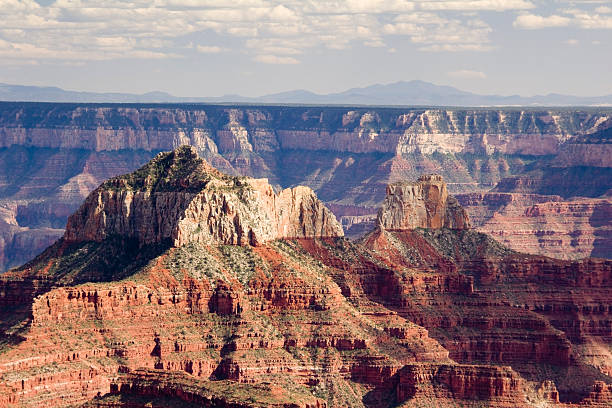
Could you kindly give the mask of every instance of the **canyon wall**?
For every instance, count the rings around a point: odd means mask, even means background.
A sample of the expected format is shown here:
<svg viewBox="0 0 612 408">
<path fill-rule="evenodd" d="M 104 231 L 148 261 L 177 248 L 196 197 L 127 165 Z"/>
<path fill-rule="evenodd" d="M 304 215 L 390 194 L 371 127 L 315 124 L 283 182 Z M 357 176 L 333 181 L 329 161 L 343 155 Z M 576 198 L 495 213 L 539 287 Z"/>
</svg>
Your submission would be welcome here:
<svg viewBox="0 0 612 408">
<path fill-rule="evenodd" d="M 608 198 L 581 198 L 566 200 L 559 196 L 531 194 L 486 192 L 457 194 L 457 199 L 467 210 L 475 227 L 480 231 L 490 235 L 500 242 L 520 252 L 550 256 L 561 259 L 578 259 L 588 257 L 612 258 L 612 200 Z"/>
<path fill-rule="evenodd" d="M 335 204 L 334 211 L 354 237 L 365 232 L 373 219 L 362 214 L 374 214 L 383 200 L 389 183 L 415 179 L 423 173 L 439 173 L 446 179 L 450 193 L 483 192 L 501 182 L 499 191 L 596 197 L 612 189 L 612 169 L 607 161 L 610 145 L 604 129 L 610 124 L 611 108 L 564 109 L 531 109 L 509 108 L 465 109 L 265 106 L 63 104 L 0 102 L 0 207 L 7 210 L 9 222 L 0 226 L 0 270 L 23 263 L 60 236 L 68 217 L 88 194 L 106 179 L 136 169 L 158 153 L 186 144 L 196 147 L 200 156 L 225 173 L 267 179 L 276 190 L 304 184 L 312 188 L 324 203 Z M 354 209 L 360 210 L 362 219 L 353 218 Z M 578 252 L 588 253 L 586 243 Z M 509 230 L 509 243 L 515 240 Z M 517 243 L 523 238 L 517 233 Z"/>
<path fill-rule="evenodd" d="M 280 150 L 329 150 L 356 153 L 375 152 L 401 154 L 418 151 L 422 153 L 493 153 L 547 155 L 558 153 L 561 144 L 579 132 L 587 132 L 610 118 L 610 110 L 600 109 L 575 110 L 471 109 L 357 108 L 331 107 L 242 107 L 194 105 L 115 105 L 3 103 L 0 119 L 0 148 L 15 145 L 36 147 L 82 149 L 101 151 L 130 149 L 135 150 L 169 150 L 182 144 L 190 144 L 202 150 L 223 153 L 234 151 L 262 152 Z"/>
</svg>

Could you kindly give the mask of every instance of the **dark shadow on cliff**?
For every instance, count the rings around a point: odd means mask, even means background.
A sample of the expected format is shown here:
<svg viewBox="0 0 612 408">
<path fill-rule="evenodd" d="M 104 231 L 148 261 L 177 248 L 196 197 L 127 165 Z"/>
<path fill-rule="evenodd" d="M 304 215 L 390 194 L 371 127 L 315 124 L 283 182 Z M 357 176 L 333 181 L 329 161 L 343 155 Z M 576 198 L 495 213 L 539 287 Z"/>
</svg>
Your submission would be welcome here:
<svg viewBox="0 0 612 408">
<path fill-rule="evenodd" d="M 155 244 L 140 246 L 136 239 L 120 236 L 112 236 L 101 242 L 88 241 L 75 243 L 66 242 L 63 237 L 37 257 L 17 270 L 27 270 L 31 274 L 43 275 L 52 281 L 55 286 L 74 285 L 89 282 L 107 282 L 120 280 L 128 277 L 139 271 L 153 259 L 159 256 L 173 246 L 170 238 Z"/>
<path fill-rule="evenodd" d="M 564 198 L 581 197 L 600 197 L 612 188 L 612 168 L 583 166 L 565 167 L 557 167 L 547 166 L 501 180 L 492 191 L 497 192 L 531 193 L 547 195 L 558 195 Z"/>
<path fill-rule="evenodd" d="M 601 205 L 596 206 L 589 220 L 590 225 L 596 228 L 601 228 L 594 232 L 595 238 L 590 256 L 593 257 L 612 259 L 612 203 L 608 202 L 602 202 Z M 604 229 L 606 227 L 609 229 Z"/>
<path fill-rule="evenodd" d="M 397 406 L 399 402 L 397 400 L 397 388 L 399 381 L 399 374 L 396 373 L 381 384 L 366 393 L 362 398 L 363 405 L 367 408 L 389 408 Z"/>
<path fill-rule="evenodd" d="M 286 149 L 277 160 L 277 170 L 280 176 L 279 180 L 282 187 L 293 187 L 299 185 L 308 185 L 315 191 L 320 199 L 324 201 L 347 201 L 352 204 L 358 204 L 376 205 L 384 199 L 389 167 L 394 154 L 377 152 L 367 153 L 354 153 L 330 151 L 296 150 Z"/>
<path fill-rule="evenodd" d="M 0 354 L 2 354 L 25 340 L 25 335 L 29 329 L 31 321 L 31 310 L 30 305 L 21 305 L 10 308 L 6 308 L 2 307 L 3 310 L 0 313 Z"/>
</svg>

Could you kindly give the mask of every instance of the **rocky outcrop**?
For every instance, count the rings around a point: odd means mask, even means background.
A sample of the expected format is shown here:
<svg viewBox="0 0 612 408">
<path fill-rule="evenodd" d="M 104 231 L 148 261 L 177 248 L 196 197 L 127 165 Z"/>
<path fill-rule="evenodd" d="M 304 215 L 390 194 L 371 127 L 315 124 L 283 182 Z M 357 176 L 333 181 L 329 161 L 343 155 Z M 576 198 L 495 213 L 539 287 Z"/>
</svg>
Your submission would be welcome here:
<svg viewBox="0 0 612 408">
<path fill-rule="evenodd" d="M 396 394 L 398 402 L 403 402 L 411 400 L 434 399 L 445 400 L 452 404 L 459 404 L 461 400 L 467 400 L 486 401 L 493 406 L 500 407 L 528 407 L 524 392 L 524 380 L 509 367 L 486 367 L 480 366 L 408 365 L 398 372 L 398 384 L 396 388 Z"/>
<path fill-rule="evenodd" d="M 256 245 L 279 238 L 333 237 L 343 235 L 342 228 L 333 215 L 318 199 L 312 190 L 306 187 L 286 189 L 276 194 L 266 180 L 224 176 L 199 158 L 193 147 L 181 147 L 173 152 L 160 154 L 148 164 L 130 176 L 111 179 L 91 193 L 79 210 L 69 218 L 64 238 L 67 242 L 102 241 L 108 237 L 117 235 L 136 239 L 142 245 L 157 243 L 170 239 L 176 247 L 192 242 L 234 245 Z"/>
<path fill-rule="evenodd" d="M 220 408 L 261 408 L 266 407 L 289 408 L 328 408 L 326 402 L 309 394 L 306 389 L 288 394 L 279 385 L 265 384 L 239 384 L 227 381 L 195 381 L 184 373 L 171 373 L 160 370 L 139 370 L 133 373 L 122 376 L 110 385 L 110 392 L 107 396 L 96 399 L 86 404 L 86 408 L 119 407 L 126 406 L 126 402 L 133 398 L 134 402 L 130 407 L 137 406 L 136 401 L 146 398 L 158 400 L 165 399 L 165 404 L 188 404 L 196 406 L 212 406 Z M 113 396 L 121 396 L 122 402 L 118 402 Z"/>
<path fill-rule="evenodd" d="M 408 230 L 418 228 L 439 228 L 466 229 L 470 227 L 469 219 L 467 214 L 454 197 L 449 196 L 446 184 L 440 175 L 428 175 L 419 177 L 416 183 L 408 182 L 402 182 L 391 184 L 387 187 L 387 196 L 378 214 L 377 223 L 379 227 L 389 230 Z"/>
</svg>

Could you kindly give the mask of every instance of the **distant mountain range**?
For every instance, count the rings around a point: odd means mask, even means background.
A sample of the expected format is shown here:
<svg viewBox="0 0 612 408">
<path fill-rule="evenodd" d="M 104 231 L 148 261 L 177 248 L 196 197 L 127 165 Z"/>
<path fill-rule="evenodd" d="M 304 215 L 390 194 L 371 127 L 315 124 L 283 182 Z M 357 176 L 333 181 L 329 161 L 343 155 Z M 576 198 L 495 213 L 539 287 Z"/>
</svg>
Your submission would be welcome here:
<svg viewBox="0 0 612 408">
<path fill-rule="evenodd" d="M 482 95 L 460 90 L 449 86 L 442 86 L 417 80 L 382 85 L 378 84 L 361 88 L 353 88 L 340 93 L 318 94 L 305 90 L 296 90 L 257 97 L 246 97 L 238 95 L 226 95 L 219 97 L 177 97 L 164 92 L 151 92 L 143 94 L 115 93 L 104 93 L 69 91 L 56 87 L 46 87 L 0 84 L 0 101 L 65 102 L 122 103 L 250 103 L 254 104 L 265 103 L 332 105 L 397 105 L 456 106 L 591 106 L 612 105 L 612 95 L 592 97 L 582 97 L 559 94 L 551 94 L 526 97 L 518 95 L 505 96 L 499 95 Z"/>
</svg>

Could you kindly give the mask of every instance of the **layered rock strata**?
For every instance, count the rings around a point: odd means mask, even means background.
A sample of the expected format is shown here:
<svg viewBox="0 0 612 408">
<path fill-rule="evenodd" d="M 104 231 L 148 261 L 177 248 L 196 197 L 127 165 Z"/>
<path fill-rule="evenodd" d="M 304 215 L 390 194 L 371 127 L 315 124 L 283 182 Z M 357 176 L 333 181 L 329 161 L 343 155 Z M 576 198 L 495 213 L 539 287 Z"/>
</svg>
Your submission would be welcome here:
<svg viewBox="0 0 612 408">
<path fill-rule="evenodd" d="M 543 155 L 557 153 L 561 144 L 575 134 L 594 130 L 610 117 L 610 111 L 605 109 L 597 111 L 493 109 L 424 109 L 384 108 L 274 107 L 179 106 L 175 105 L 150 107 L 64 104 L 2 103 L 3 113 L 0 119 L 0 146 L 23 145 L 42 147 L 90 149 L 99 151 L 129 149 L 164 150 L 184 144 L 190 144 L 204 150 L 231 151 L 273 151 L 279 149 L 328 150 L 348 151 L 355 153 L 379 152 L 404 154 L 418 151 L 425 154 L 436 152 L 447 153 L 474 152 Z M 217 128 L 219 122 L 226 126 Z"/>
<path fill-rule="evenodd" d="M 556 405 L 555 388 L 561 405 L 569 402 L 598 407 L 610 402 L 610 287 L 612 283 L 612 262 L 603 260 L 563 261 L 517 253 L 470 229 L 447 228 L 469 223 L 460 207 L 450 206 L 441 178 L 429 176 L 420 183 L 432 185 L 411 202 L 422 202 L 426 211 L 419 215 L 430 228 L 392 229 L 377 227 L 359 244 L 345 240 L 333 215 L 307 194 L 293 190 L 288 198 L 273 193 L 263 182 L 225 176 L 211 168 L 188 147 L 161 155 L 137 172 L 104 183 L 71 218 L 65 237 L 30 263 L 0 278 L 0 405 L 30 407 L 79 405 L 120 407 L 207 404 L 249 406 L 283 405 L 311 407 L 444 406 L 536 406 L 543 401 Z M 412 211 L 413 206 L 387 206 L 397 219 L 408 219 L 400 211 Z M 280 231 L 300 231 L 283 240 Z"/>
<path fill-rule="evenodd" d="M 394 263 L 396 269 L 408 268 L 411 272 L 392 285 L 401 296 L 388 298 L 385 304 L 403 317 L 423 326 L 450 351 L 450 358 L 465 363 L 476 361 L 510 365 L 530 380 L 554 380 L 563 401 L 579 401 L 588 393 L 591 386 L 610 375 L 610 357 L 606 350 L 611 340 L 609 307 L 612 282 L 612 262 L 588 258 L 576 263 L 517 253 L 502 246 L 485 235 L 469 230 L 453 230 L 448 228 L 416 229 L 409 228 L 390 230 L 378 227 L 364 238 L 363 244 Z M 451 290 L 460 276 L 473 278 L 470 289 Z M 548 378 L 541 375 L 551 365 L 562 369 Z M 444 289 L 432 283 L 440 280 L 439 274 L 443 275 Z"/>
<path fill-rule="evenodd" d="M 330 212 L 318 199 L 312 190 L 306 187 L 286 189 L 277 194 L 265 179 L 256 179 L 229 177 L 223 175 L 199 158 L 194 147 L 184 146 L 171 153 L 162 153 L 138 171 L 135 177 L 121 177 L 109 180 L 93 192 L 77 212 L 69 218 L 64 238 L 66 242 L 101 241 L 112 235 L 134 238 L 142 245 L 151 244 L 171 240 L 176 247 L 192 242 L 234 245 L 255 245 L 280 238 L 292 238 L 342 236 L 342 228 Z M 179 183 L 169 183 L 168 178 L 175 178 Z M 187 170 L 181 167 L 193 166 Z M 185 178 L 178 172 L 185 172 Z"/>
<path fill-rule="evenodd" d="M 440 175 L 427 175 L 419 177 L 416 183 L 402 182 L 391 184 L 387 187 L 387 195 L 378 214 L 377 223 L 379 227 L 389 230 L 406 230 L 418 228 L 437 228 L 466 229 L 470 227 L 468 215 L 453 196 L 449 196 L 446 184 Z"/>
<path fill-rule="evenodd" d="M 192 145 L 214 166 L 230 174 L 269 179 L 274 188 L 306 185 L 312 188 L 324 202 L 376 210 L 384 199 L 388 182 L 417 178 L 422 172 L 443 174 L 452 192 L 470 192 L 488 190 L 504 178 L 499 191 L 527 191 L 533 193 L 596 197 L 612 189 L 606 129 L 610 127 L 610 109 L 444 109 L 239 106 L 177 105 L 116 105 L 0 103 L 0 199 L 15 209 L 15 224 L 0 225 L 0 271 L 25 262 L 60 235 L 69 214 L 75 211 L 85 197 L 105 179 L 137 169 L 158 152 L 186 144 Z M 368 231 L 371 219 L 337 212 L 338 218 L 348 227 L 347 234 L 354 238 Z M 526 173 L 527 178 L 508 178 Z"/>
<path fill-rule="evenodd" d="M 225 176 L 206 165 L 190 148 L 183 148 L 159 156 L 138 171 L 103 184 L 71 218 L 65 237 L 34 261 L 2 278 L 0 330 L 4 351 L 0 356 L 1 406 L 74 406 L 88 401 L 89 406 L 142 406 L 146 404 L 215 404 L 219 406 L 365 406 L 364 400 L 393 394 L 396 375 L 406 364 L 454 365 L 445 349 L 428 335 L 427 330 L 404 319 L 377 302 L 368 301 L 369 285 L 346 294 L 339 270 L 314 258 L 310 250 L 345 244 L 335 218 L 302 188 L 275 195 L 263 182 Z M 182 222 L 207 222 L 200 230 L 188 231 Z M 367 268 L 393 275 L 379 260 Z M 280 231 L 294 237 L 290 240 L 273 240 Z M 218 201 L 197 197 L 217 194 Z M 243 241 L 231 237 L 263 237 Z M 364 262 L 373 255 L 362 252 Z"/>
<path fill-rule="evenodd" d="M 500 242 L 515 250 L 522 252 L 550 256 L 561 259 L 578 259 L 591 256 L 612 259 L 612 201 L 607 198 L 596 199 L 585 198 L 568 201 L 559 196 L 547 196 L 531 194 L 509 193 L 490 193 L 457 194 L 457 199 L 466 209 L 476 229 L 493 237 Z"/>
</svg>

